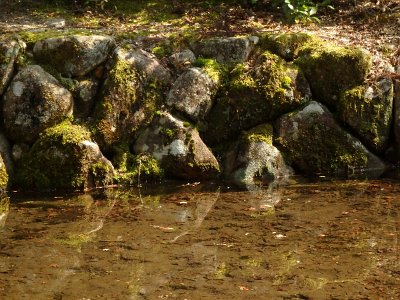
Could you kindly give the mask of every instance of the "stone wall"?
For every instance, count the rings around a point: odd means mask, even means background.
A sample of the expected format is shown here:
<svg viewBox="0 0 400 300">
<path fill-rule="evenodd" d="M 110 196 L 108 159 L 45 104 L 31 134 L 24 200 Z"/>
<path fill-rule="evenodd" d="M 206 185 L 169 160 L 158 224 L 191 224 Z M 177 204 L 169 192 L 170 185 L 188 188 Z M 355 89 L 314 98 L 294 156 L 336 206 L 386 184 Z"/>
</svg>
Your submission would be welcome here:
<svg viewBox="0 0 400 300">
<path fill-rule="evenodd" d="M 29 47 L 19 38 L 0 41 L 0 88 L 2 124 L 0 146 L 0 186 L 29 189 L 85 189 L 112 184 L 130 184 L 169 177 L 187 180 L 214 180 L 220 178 L 233 181 L 239 186 L 249 186 L 259 181 L 286 180 L 291 174 L 378 177 L 397 163 L 399 144 L 399 88 L 394 85 L 395 68 L 388 63 L 383 76 L 371 77 L 372 55 L 361 48 L 346 48 L 332 45 L 306 34 L 265 34 L 260 36 L 216 38 L 188 43 L 173 50 L 169 40 L 142 50 L 129 40 L 117 43 L 111 36 L 66 36 L 41 40 Z"/>
</svg>

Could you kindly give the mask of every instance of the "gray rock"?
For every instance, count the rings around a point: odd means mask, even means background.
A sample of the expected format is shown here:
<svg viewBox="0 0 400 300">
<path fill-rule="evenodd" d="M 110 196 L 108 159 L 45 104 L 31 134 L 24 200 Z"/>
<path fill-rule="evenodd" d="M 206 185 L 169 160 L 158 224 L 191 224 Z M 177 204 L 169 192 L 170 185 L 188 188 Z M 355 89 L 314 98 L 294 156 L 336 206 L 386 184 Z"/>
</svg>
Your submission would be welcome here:
<svg viewBox="0 0 400 300">
<path fill-rule="evenodd" d="M 264 124 L 257 127 L 250 131 L 243 134 L 228 153 L 225 160 L 225 164 L 224 172 L 226 177 L 234 182 L 237 186 L 249 189 L 260 181 L 264 184 L 274 182 L 285 182 L 292 173 L 291 168 L 286 165 L 282 156 L 279 150 L 271 144 L 272 140 L 272 126 L 268 124 Z"/>
<path fill-rule="evenodd" d="M 393 121 L 395 140 L 395 150 L 397 159 L 400 160 L 400 78 L 394 80 L 394 123 Z M 396 67 L 396 72 L 400 77 L 400 65 Z"/>
<path fill-rule="evenodd" d="M 195 55 L 191 50 L 187 49 L 177 53 L 172 54 L 169 58 L 169 60 L 174 67 L 178 70 L 184 69 L 194 63 L 196 59 Z"/>
<path fill-rule="evenodd" d="M 15 67 L 15 63 L 19 55 L 25 50 L 26 46 L 24 42 L 15 40 L 8 40 L 0 42 L 0 97 L 4 93 L 6 89 L 14 74 Z"/>
<path fill-rule="evenodd" d="M 139 136 L 134 146 L 135 153 L 149 153 L 159 161 L 167 174 L 184 179 L 209 179 L 216 178 L 219 174 L 220 170 L 217 160 L 201 139 L 196 129 L 176 118 L 166 112 L 162 112 L 158 117 L 154 119 L 150 127 L 146 128 Z"/>
<path fill-rule="evenodd" d="M 115 42 L 113 38 L 105 36 L 98 36 L 94 35 L 90 36 L 83 36 L 76 35 L 72 36 L 52 38 L 39 41 L 35 44 L 33 51 L 35 57 L 40 63 L 48 64 L 55 68 L 63 75 L 70 77 L 80 77 L 85 75 L 96 68 L 99 65 L 104 62 L 115 46 Z"/>
<path fill-rule="evenodd" d="M 217 38 L 212 38 L 204 41 L 196 42 L 191 45 L 192 49 L 196 56 L 200 56 L 208 58 L 212 58 L 216 59 L 220 63 L 228 63 L 237 62 L 235 63 L 245 62 L 248 58 L 255 45 L 258 43 L 258 38 L 253 36 L 249 37 L 239 37 Z"/>
<path fill-rule="evenodd" d="M 393 102 L 393 83 L 391 79 L 383 79 L 376 83 L 363 86 L 359 86 L 349 90 L 345 91 L 342 95 L 338 104 L 338 114 L 341 119 L 352 128 L 362 142 L 370 149 L 378 153 L 384 152 L 389 144 L 390 134 L 392 124 Z"/>
<path fill-rule="evenodd" d="M 171 75 L 169 70 L 162 65 L 161 65 L 156 56 L 143 50 L 139 49 L 134 49 L 127 51 L 125 51 L 118 47 L 115 52 L 119 59 L 125 61 L 132 66 L 143 76 L 145 83 L 150 82 L 155 82 L 166 85 L 170 84 L 171 80 Z"/>
<path fill-rule="evenodd" d="M 385 163 L 365 148 L 359 140 L 353 137 L 342 129 L 335 121 L 331 113 L 322 105 L 313 101 L 304 108 L 300 110 L 281 117 L 276 123 L 278 148 L 283 152 L 291 164 L 302 172 L 308 174 L 314 175 L 319 174 L 325 174 L 341 176 L 359 176 L 378 177 L 385 171 L 386 167 Z"/>
<path fill-rule="evenodd" d="M 14 78 L 4 96 L 3 114 L 4 124 L 8 137 L 15 142 L 33 143 L 43 130 L 60 122 L 72 114 L 73 108 L 73 98 L 70 92 L 63 87 L 55 78 L 43 70 L 40 66 L 34 65 L 30 65 L 19 72 Z"/>
<path fill-rule="evenodd" d="M 213 97 L 218 87 L 218 83 L 213 81 L 209 75 L 204 71 L 198 68 L 191 68 L 180 76 L 174 83 L 166 99 L 166 103 L 178 111 L 185 113 L 189 118 L 195 121 L 203 120 L 210 110 L 213 103 Z"/>
</svg>

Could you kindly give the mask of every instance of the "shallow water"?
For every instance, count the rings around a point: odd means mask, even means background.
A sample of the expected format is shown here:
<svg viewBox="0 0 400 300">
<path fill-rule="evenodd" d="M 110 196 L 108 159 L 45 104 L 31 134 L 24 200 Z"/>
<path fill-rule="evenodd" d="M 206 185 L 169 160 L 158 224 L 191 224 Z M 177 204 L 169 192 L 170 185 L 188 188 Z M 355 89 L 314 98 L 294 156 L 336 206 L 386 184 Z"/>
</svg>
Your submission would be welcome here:
<svg viewBox="0 0 400 300">
<path fill-rule="evenodd" d="M 272 186 L 245 192 L 214 185 L 177 186 L 173 185 L 124 190 L 112 189 L 83 195 L 43 196 L 24 196 L 12 194 L 8 213 L 0 213 L 0 299 L 400 299 L 400 184 L 389 181 L 331 181 L 314 183 L 298 183 L 284 187 Z"/>
</svg>

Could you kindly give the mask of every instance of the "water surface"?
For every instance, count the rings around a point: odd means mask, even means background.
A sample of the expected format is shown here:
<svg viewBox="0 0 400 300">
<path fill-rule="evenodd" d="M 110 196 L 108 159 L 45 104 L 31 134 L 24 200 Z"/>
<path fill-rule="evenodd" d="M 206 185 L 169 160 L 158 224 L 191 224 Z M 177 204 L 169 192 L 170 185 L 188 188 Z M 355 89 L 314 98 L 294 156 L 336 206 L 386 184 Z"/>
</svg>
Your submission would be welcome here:
<svg viewBox="0 0 400 300">
<path fill-rule="evenodd" d="M 225 186 L 193 184 L 185 186 L 171 185 L 136 189 L 111 189 L 88 194 L 25 196 L 11 193 L 9 210 L 0 214 L 0 299 L 400 299 L 400 184 L 389 181 L 328 181 L 313 183 L 299 183 L 284 187 L 271 186 L 251 191 L 234 191 Z"/>
</svg>

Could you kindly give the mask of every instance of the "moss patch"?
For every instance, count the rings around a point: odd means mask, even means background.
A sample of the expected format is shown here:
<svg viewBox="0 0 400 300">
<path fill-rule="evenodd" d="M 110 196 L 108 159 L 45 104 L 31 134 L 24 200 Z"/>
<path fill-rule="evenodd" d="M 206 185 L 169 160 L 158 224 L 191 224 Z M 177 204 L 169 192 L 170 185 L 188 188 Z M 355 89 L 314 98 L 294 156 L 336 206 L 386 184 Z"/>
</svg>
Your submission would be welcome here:
<svg viewBox="0 0 400 300">
<path fill-rule="evenodd" d="M 273 141 L 273 128 L 271 124 L 262 124 L 244 133 L 242 136 L 245 142 L 249 143 L 252 142 L 264 142 L 270 145 L 272 145 Z"/>
<path fill-rule="evenodd" d="M 219 63 L 214 59 L 198 57 L 194 64 L 194 65 L 203 69 L 210 77 L 214 82 L 223 82 L 228 70 L 227 66 L 224 65 Z"/>
</svg>

